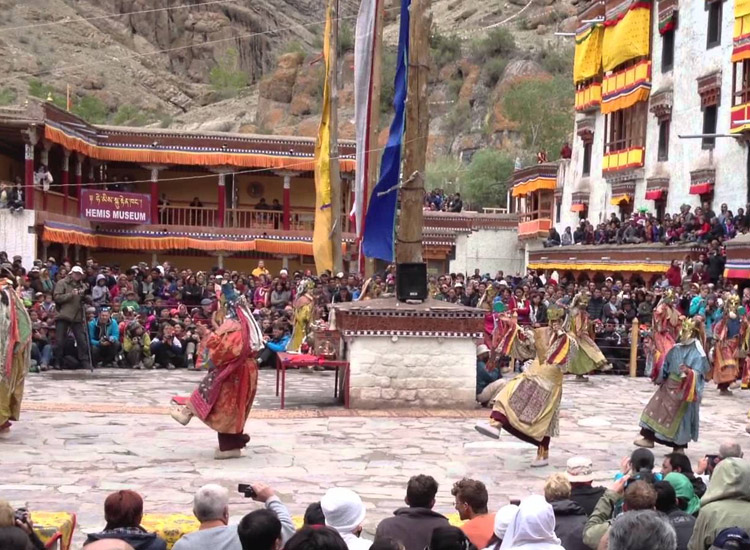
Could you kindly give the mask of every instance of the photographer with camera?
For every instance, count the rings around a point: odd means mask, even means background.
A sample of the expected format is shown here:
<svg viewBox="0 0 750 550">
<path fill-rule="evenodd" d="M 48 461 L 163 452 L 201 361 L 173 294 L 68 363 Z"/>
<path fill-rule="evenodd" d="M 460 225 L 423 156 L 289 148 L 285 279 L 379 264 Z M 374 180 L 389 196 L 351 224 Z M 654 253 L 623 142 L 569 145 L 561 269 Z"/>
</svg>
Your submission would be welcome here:
<svg viewBox="0 0 750 550">
<path fill-rule="evenodd" d="M 185 535 L 175 543 L 173 550 L 202 550 L 206 548 L 213 550 L 242 550 L 242 545 L 237 526 L 229 526 L 229 491 L 220 485 L 210 484 L 202 487 L 195 493 L 193 512 L 201 524 L 199 530 Z M 280 538 L 282 545 L 295 534 L 295 529 L 290 515 L 286 507 L 268 486 L 259 483 L 239 486 L 240 492 L 246 496 L 265 505 L 265 510 L 258 510 L 246 515 L 241 522 L 258 527 L 261 523 L 280 525 L 279 534 L 274 530 L 270 536 L 274 541 Z M 258 514 L 273 515 L 263 522 L 256 521 Z M 252 515 L 251 520 L 245 520 Z"/>
<path fill-rule="evenodd" d="M 119 327 L 117 323 L 111 318 L 109 310 L 102 310 L 99 315 L 98 319 L 94 319 L 89 322 L 89 334 L 93 362 L 98 365 L 100 363 L 105 367 L 112 367 L 116 366 L 116 359 L 120 349 Z"/>
<path fill-rule="evenodd" d="M 21 550 L 44 550 L 45 546 L 33 530 L 33 523 L 29 512 L 24 508 L 14 510 L 8 502 L 0 500 L 0 546 L 3 550 L 17 548 Z"/>
<path fill-rule="evenodd" d="M 59 369 L 63 364 L 64 350 L 67 333 L 71 329 L 75 339 L 78 361 L 85 368 L 91 368 L 89 353 L 89 343 L 86 331 L 83 306 L 85 287 L 83 282 L 84 272 L 80 266 L 74 266 L 66 277 L 58 281 L 54 287 L 53 298 L 57 307 L 58 314 L 56 322 L 57 343 L 55 347 L 55 362 Z"/>
<path fill-rule="evenodd" d="M 154 364 L 154 359 L 151 352 L 151 338 L 138 321 L 131 320 L 127 325 L 124 332 L 123 349 L 125 356 L 125 364 L 135 369 L 152 368 Z"/>
<path fill-rule="evenodd" d="M 718 454 L 709 454 L 705 456 L 699 461 L 699 465 L 695 472 L 707 485 L 717 465 L 722 461 L 728 458 L 743 458 L 744 454 L 739 443 L 733 440 L 726 440 L 720 444 Z"/>
</svg>

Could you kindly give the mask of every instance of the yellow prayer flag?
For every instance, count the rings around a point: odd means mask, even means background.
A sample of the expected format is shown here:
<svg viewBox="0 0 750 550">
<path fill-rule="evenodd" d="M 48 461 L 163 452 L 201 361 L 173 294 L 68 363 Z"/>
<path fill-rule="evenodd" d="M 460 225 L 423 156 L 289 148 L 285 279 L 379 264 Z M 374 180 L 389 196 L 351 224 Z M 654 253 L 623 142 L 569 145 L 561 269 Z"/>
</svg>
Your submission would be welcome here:
<svg viewBox="0 0 750 550">
<path fill-rule="evenodd" d="M 330 53 L 332 24 L 331 17 L 332 7 L 329 0 L 326 12 L 326 19 L 323 56 L 325 65 L 325 77 L 322 113 L 315 149 L 315 185 L 316 197 L 313 239 L 313 250 L 316 268 L 319 274 L 326 270 L 333 271 L 333 244 L 331 239 L 332 225 L 330 158 L 330 92 L 329 85 L 331 68 L 330 63 Z"/>
</svg>

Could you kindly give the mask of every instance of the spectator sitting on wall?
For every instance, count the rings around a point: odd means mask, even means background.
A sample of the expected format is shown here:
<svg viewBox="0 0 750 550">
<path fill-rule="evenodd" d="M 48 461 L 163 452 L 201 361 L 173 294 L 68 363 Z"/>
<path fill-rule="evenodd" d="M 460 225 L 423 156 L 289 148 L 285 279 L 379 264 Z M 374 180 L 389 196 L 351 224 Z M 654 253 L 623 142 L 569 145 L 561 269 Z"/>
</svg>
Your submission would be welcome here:
<svg viewBox="0 0 750 550">
<path fill-rule="evenodd" d="M 195 196 L 189 205 L 190 207 L 197 208 L 201 208 L 205 205 L 200 201 L 199 197 Z"/>
<path fill-rule="evenodd" d="M 270 209 L 274 211 L 281 211 L 284 209 L 283 208 L 278 199 L 273 199 Z"/>
<path fill-rule="evenodd" d="M 261 197 L 255 207 L 256 210 L 269 210 L 270 208 L 266 201 L 265 197 Z"/>
<path fill-rule="evenodd" d="M 460 193 L 456 193 L 454 198 L 450 205 L 450 212 L 457 213 L 461 212 L 463 207 L 463 203 L 461 198 Z"/>
</svg>

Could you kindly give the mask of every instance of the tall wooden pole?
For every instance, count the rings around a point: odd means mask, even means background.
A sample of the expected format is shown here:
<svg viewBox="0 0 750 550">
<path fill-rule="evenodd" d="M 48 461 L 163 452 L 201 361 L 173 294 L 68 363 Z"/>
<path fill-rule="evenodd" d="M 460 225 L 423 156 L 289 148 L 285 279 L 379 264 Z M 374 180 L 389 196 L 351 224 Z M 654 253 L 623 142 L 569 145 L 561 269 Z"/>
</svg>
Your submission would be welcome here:
<svg viewBox="0 0 750 550">
<path fill-rule="evenodd" d="M 376 0 L 375 31 L 373 49 L 372 72 L 372 88 L 370 110 L 370 123 L 368 141 L 367 161 L 368 167 L 366 183 L 367 187 L 364 194 L 362 219 L 364 220 L 372 191 L 378 181 L 380 164 L 380 160 L 382 153 L 379 146 L 380 107 L 381 89 L 382 59 L 383 24 L 385 0 Z M 365 277 L 372 277 L 375 272 L 375 259 L 367 258 L 365 262 Z"/>
<path fill-rule="evenodd" d="M 423 204 L 427 143 L 429 127 L 429 110 L 427 94 L 429 71 L 429 35 L 431 27 L 431 16 L 427 15 L 430 0 L 412 0 L 410 10 L 410 33 L 406 112 L 405 153 L 403 172 L 405 178 L 400 191 L 401 205 L 396 247 L 396 263 L 422 263 Z"/>
<path fill-rule="evenodd" d="M 329 85 L 330 95 L 330 151 L 331 163 L 330 167 L 331 189 L 332 227 L 331 239 L 333 244 L 333 253 L 332 253 L 334 273 L 343 272 L 342 245 L 342 187 L 340 173 L 338 138 L 338 59 L 339 27 L 338 23 L 339 11 L 338 0 L 331 0 L 332 13 L 331 36 L 329 57 L 330 69 Z"/>
</svg>

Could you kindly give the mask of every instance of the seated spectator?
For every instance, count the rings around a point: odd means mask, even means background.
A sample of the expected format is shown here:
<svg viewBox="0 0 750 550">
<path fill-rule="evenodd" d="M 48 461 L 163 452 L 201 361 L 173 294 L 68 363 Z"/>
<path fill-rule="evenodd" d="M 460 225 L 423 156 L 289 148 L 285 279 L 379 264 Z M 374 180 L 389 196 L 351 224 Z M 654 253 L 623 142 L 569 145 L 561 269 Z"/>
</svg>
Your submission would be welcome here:
<svg viewBox="0 0 750 550">
<path fill-rule="evenodd" d="M 688 544 L 693 532 L 696 518 L 680 509 L 674 487 L 668 481 L 662 481 L 655 484 L 655 488 L 657 492 L 656 510 L 666 515 L 675 531 L 677 538 L 677 550 L 687 550 Z"/>
<path fill-rule="evenodd" d="M 166 542 L 153 533 L 149 533 L 140 526 L 143 514 L 143 500 L 138 493 L 128 490 L 121 490 L 109 495 L 106 499 L 104 505 L 104 511 L 106 523 L 105 529 L 100 533 L 89 534 L 84 545 L 104 539 L 119 539 L 139 550 L 166 550 Z"/>
<path fill-rule="evenodd" d="M 571 232 L 571 228 L 569 226 L 565 228 L 565 229 L 560 242 L 561 246 L 568 246 L 574 244 L 573 237 Z"/>
<path fill-rule="evenodd" d="M 623 512 L 642 510 L 653 510 L 656 502 L 656 492 L 652 484 L 642 480 L 627 483 L 631 480 L 627 474 L 615 482 L 611 489 L 604 493 L 591 516 L 587 520 L 583 533 L 583 540 L 586 545 L 593 550 L 597 549 L 601 541 L 609 531 L 614 513 L 615 506 L 624 495 Z"/>
<path fill-rule="evenodd" d="M 279 550 L 282 546 L 282 528 L 281 523 L 275 513 L 270 510 L 263 509 L 251 512 L 244 516 L 237 527 L 237 533 L 241 544 L 242 550 Z"/>
<path fill-rule="evenodd" d="M 567 462 L 566 473 L 568 479 L 571 485 L 571 500 L 579 504 L 588 517 L 592 514 L 599 500 L 606 490 L 606 488 L 599 486 L 593 487 L 593 465 L 591 459 L 581 456 L 569 458 Z"/>
<path fill-rule="evenodd" d="M 117 539 L 105 539 L 93 542 L 86 545 L 86 550 L 136 550 L 129 544 L 124 541 Z"/>
<path fill-rule="evenodd" d="M 22 550 L 45 550 L 45 546 L 34 531 L 34 525 L 30 514 L 26 511 L 19 520 L 16 516 L 16 510 L 6 501 L 0 499 L 0 548 L 4 550 L 16 547 Z"/>
<path fill-rule="evenodd" d="M 125 364 L 135 369 L 152 368 L 154 364 L 154 358 L 151 352 L 151 342 L 149 334 L 145 331 L 142 325 L 136 321 L 130 321 L 126 327 L 123 343 L 123 348 Z"/>
<path fill-rule="evenodd" d="M 510 505 L 503 506 L 495 515 L 495 520 L 493 530 L 493 536 L 485 550 L 500 550 L 506 533 L 510 523 L 513 521 L 518 510 L 518 505 L 508 504 Z"/>
<path fill-rule="evenodd" d="M 175 337 L 174 330 L 174 326 L 169 322 L 163 322 L 158 336 L 151 341 L 151 354 L 153 355 L 156 367 L 172 370 L 176 367 L 184 368 L 185 364 L 185 360 L 184 349 L 179 339 Z M 199 330 L 205 331 L 207 330 L 204 326 L 200 326 Z"/>
<path fill-rule="evenodd" d="M 479 344 L 476 349 L 477 358 L 476 361 L 476 395 L 479 396 L 487 386 L 500 379 L 501 373 L 499 368 L 490 368 L 489 362 L 490 356 L 490 350 L 485 344 Z"/>
<path fill-rule="evenodd" d="M 565 550 L 556 536 L 554 531 L 555 525 L 555 516 L 551 505 L 545 501 L 544 497 L 537 495 L 532 495 L 522 500 L 517 512 L 508 527 L 502 545 L 502 549 L 547 550 Z"/>
<path fill-rule="evenodd" d="M 551 475 L 547 480 L 544 487 L 544 496 L 546 501 L 552 505 L 555 519 L 554 533 L 560 540 L 565 550 L 587 550 L 587 546 L 583 542 L 583 529 L 587 519 L 586 513 L 581 506 L 571 499 L 571 486 L 565 474 L 557 473 Z"/>
<path fill-rule="evenodd" d="M 280 281 L 276 283 L 274 290 L 271 292 L 270 301 L 271 307 L 278 310 L 282 310 L 291 303 L 291 292 L 283 282 Z"/>
<path fill-rule="evenodd" d="M 676 534 L 668 519 L 661 514 L 653 510 L 644 510 L 625 513 L 613 522 L 608 538 L 608 550 L 675 550 L 677 546 Z"/>
<path fill-rule="evenodd" d="M 696 474 L 702 477 L 704 481 L 708 481 L 714 471 L 716 466 L 723 460 L 727 458 L 743 458 L 744 454 L 739 444 L 733 440 L 726 440 L 720 444 L 717 455 L 707 455 L 699 461 L 698 467 L 696 470 Z"/>
<path fill-rule="evenodd" d="M 750 530 L 750 464 L 740 458 L 724 458 L 716 467 L 707 490 L 701 501 L 701 508 L 688 549 L 693 550 L 706 550 L 710 547 L 721 531 L 727 528 L 734 527 Z"/>
<path fill-rule="evenodd" d="M 303 526 L 325 526 L 325 517 L 322 510 L 320 502 L 316 502 L 309 505 L 306 510 L 303 519 Z"/>
<path fill-rule="evenodd" d="M 52 360 L 53 354 L 53 348 L 47 334 L 47 326 L 40 322 L 32 323 L 32 335 L 31 358 L 38 366 L 40 371 L 44 371 L 48 370 Z"/>
<path fill-rule="evenodd" d="M 466 534 L 459 528 L 452 526 L 444 526 L 435 528 L 432 534 L 430 543 L 426 550 L 477 550 L 477 547 L 471 542 Z"/>
<path fill-rule="evenodd" d="M 665 456 L 661 472 L 663 477 L 670 473 L 675 472 L 683 474 L 692 484 L 697 497 L 700 498 L 705 494 L 706 486 L 704 481 L 693 473 L 689 458 L 684 453 L 670 453 Z"/>
<path fill-rule="evenodd" d="M 418 475 L 413 477 L 408 481 L 405 501 L 407 507 L 397 509 L 394 513 L 394 517 L 387 518 L 381 521 L 376 530 L 376 538 L 385 537 L 394 539 L 404 545 L 405 550 L 423 550 L 429 545 L 433 530 L 437 527 L 449 525 L 447 518 L 433 511 L 438 484 L 432 476 Z"/>
<path fill-rule="evenodd" d="M 306 526 L 296 533 L 287 543 L 283 550 L 347 550 L 348 548 L 346 543 L 336 531 L 330 528 L 322 527 L 312 527 Z"/>
<path fill-rule="evenodd" d="M 278 355 L 278 353 L 285 352 L 289 343 L 291 337 L 282 323 L 277 321 L 273 324 L 271 336 L 266 338 L 265 346 L 258 356 L 257 362 L 259 367 L 264 366 L 268 366 L 275 367 Z"/>
<path fill-rule="evenodd" d="M 366 512 L 365 507 L 359 495 L 350 489 L 342 488 L 333 488 L 328 490 L 321 500 L 321 507 L 325 517 L 326 525 L 336 531 L 346 543 L 348 550 L 368 550 L 372 543 L 366 539 L 360 538 L 363 529 L 362 524 L 365 518 Z"/>
<path fill-rule="evenodd" d="M 116 366 L 117 356 L 120 350 L 120 339 L 118 323 L 111 319 L 109 310 L 102 310 L 97 319 L 93 319 L 89 322 L 88 326 L 92 357 L 94 365 L 102 365 L 105 367 L 112 367 Z"/>
<path fill-rule="evenodd" d="M 470 479 L 464 479 L 455 483 L 450 493 L 455 497 L 455 507 L 459 514 L 460 519 L 465 522 L 461 528 L 473 545 L 480 549 L 485 548 L 493 537 L 495 518 L 495 513 L 488 513 L 488 492 L 483 482 Z M 433 534 L 433 539 L 436 531 L 441 528 L 436 528 Z"/>
<path fill-rule="evenodd" d="M 111 297 L 109 289 L 106 285 L 106 277 L 103 273 L 96 276 L 96 283 L 91 290 L 92 303 L 98 308 L 102 307 L 109 304 Z"/>
<path fill-rule="evenodd" d="M 555 247 L 560 246 L 561 242 L 561 238 L 559 234 L 554 226 L 549 229 L 548 238 L 544 241 L 543 245 L 545 248 L 550 247 Z"/>
<path fill-rule="evenodd" d="M 679 508 L 691 515 L 697 516 L 700 509 L 700 500 L 695 494 L 693 486 L 685 475 L 675 472 L 666 475 L 664 480 L 671 484 L 676 493 Z"/>
<path fill-rule="evenodd" d="M 726 528 L 718 534 L 711 547 L 711 550 L 745 550 L 750 549 L 750 536 L 746 530 L 738 528 Z"/>
</svg>

